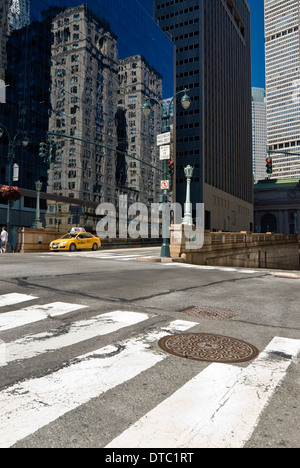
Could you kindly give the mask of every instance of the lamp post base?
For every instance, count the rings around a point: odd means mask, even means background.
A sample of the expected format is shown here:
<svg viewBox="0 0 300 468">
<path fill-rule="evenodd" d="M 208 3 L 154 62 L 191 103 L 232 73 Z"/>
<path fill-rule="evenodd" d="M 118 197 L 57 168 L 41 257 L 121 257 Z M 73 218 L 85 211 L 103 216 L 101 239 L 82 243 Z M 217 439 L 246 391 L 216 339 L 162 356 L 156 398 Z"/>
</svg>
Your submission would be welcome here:
<svg viewBox="0 0 300 468">
<path fill-rule="evenodd" d="M 170 258 L 170 247 L 168 243 L 164 241 L 161 247 L 161 257 L 166 258 Z"/>
<path fill-rule="evenodd" d="M 182 221 L 182 225 L 193 226 L 194 226 L 192 215 L 185 215 L 185 216 Z"/>
<path fill-rule="evenodd" d="M 40 221 L 35 221 L 31 227 L 34 228 L 38 229 L 42 229 L 44 228 L 42 222 Z"/>
</svg>

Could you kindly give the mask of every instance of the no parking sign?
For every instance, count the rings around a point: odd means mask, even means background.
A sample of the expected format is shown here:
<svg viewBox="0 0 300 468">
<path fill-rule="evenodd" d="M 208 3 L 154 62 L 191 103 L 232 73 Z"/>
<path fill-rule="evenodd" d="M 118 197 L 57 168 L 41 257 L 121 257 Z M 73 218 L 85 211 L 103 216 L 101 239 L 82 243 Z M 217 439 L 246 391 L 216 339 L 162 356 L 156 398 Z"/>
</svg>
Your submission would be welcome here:
<svg viewBox="0 0 300 468">
<path fill-rule="evenodd" d="M 161 181 L 161 189 L 166 190 L 170 189 L 169 188 L 169 182 L 168 180 L 165 180 Z"/>
</svg>

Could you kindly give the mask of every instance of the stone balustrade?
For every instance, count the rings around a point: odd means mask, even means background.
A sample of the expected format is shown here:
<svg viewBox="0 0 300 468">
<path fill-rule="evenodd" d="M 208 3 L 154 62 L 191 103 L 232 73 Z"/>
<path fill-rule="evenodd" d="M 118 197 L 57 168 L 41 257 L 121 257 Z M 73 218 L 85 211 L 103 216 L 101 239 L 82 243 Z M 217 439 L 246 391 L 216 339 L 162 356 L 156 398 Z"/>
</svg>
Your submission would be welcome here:
<svg viewBox="0 0 300 468">
<path fill-rule="evenodd" d="M 182 258 L 186 263 L 202 265 L 228 266 L 254 268 L 269 268 L 280 269 L 299 270 L 299 244 L 297 235 L 278 234 L 270 233 L 232 232 L 212 232 L 204 231 L 203 247 L 187 248 L 187 241 L 193 237 L 192 231 L 188 237 L 184 234 L 184 229 L 182 225 L 171 225 L 170 255 L 175 258 Z"/>
</svg>

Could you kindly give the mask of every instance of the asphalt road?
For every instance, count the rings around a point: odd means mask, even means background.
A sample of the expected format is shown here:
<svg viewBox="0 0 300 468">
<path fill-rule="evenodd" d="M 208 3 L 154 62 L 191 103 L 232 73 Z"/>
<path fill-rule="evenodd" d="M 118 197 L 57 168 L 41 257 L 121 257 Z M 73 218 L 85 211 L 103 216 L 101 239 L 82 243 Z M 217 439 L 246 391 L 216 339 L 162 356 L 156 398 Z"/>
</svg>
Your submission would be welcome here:
<svg viewBox="0 0 300 468">
<path fill-rule="evenodd" d="M 5 254 L 0 256 L 0 296 L 22 294 L 34 297 L 35 306 L 56 303 L 76 304 L 77 309 L 59 316 L 48 316 L 43 320 L 19 324 L 10 325 L 0 329 L 0 339 L 5 347 L 21 342 L 28 351 L 27 342 L 40 341 L 44 333 L 66 333 L 74 323 L 87 323 L 100 315 L 117 312 L 147 315 L 146 319 L 100 336 L 89 335 L 73 343 L 42 352 L 25 359 L 23 354 L 0 369 L 0 400 L 7 390 L 13 399 L 18 391 L 18 385 L 28 385 L 71 369 L 80 356 L 114 345 L 120 353 L 127 347 L 123 343 L 150 332 L 167 331 L 170 323 L 176 321 L 193 322 L 187 332 L 215 334 L 242 340 L 254 346 L 262 353 L 275 338 L 300 340 L 300 320 L 299 315 L 300 279 L 292 275 L 285 277 L 277 271 L 203 267 L 145 261 L 144 257 L 159 256 L 159 248 L 80 253 Z M 21 434 L 11 438 L 6 445 L 17 447 L 105 447 L 131 426 L 179 391 L 183 392 L 182 403 L 190 398 L 182 388 L 200 374 L 202 379 L 211 368 L 207 362 L 201 362 L 169 355 L 159 350 L 156 339 L 150 346 L 155 364 L 99 393 L 61 412 L 53 410 L 54 415 L 42 423 L 30 424 Z M 255 423 L 244 421 L 250 432 L 243 440 L 242 447 L 299 448 L 299 401 L 300 379 L 299 356 L 291 356 L 278 350 L 272 355 L 280 360 L 278 366 L 289 361 L 283 377 L 276 385 L 266 404 L 258 412 L 259 419 Z M 222 312 L 230 317 L 222 320 L 187 315 L 185 311 L 188 307 L 207 308 Z M 30 303 L 11 304 L 0 308 L 0 322 L 5 315 L 21 309 L 23 318 Z M 227 370 L 246 369 L 254 361 L 230 365 Z M 3 414 L 2 428 L 11 429 L 10 416 Z M 17 426 L 21 427 L 21 408 L 15 416 Z M 258 385 L 268 388 L 268 381 Z M 176 436 L 172 447 L 177 447 Z M 230 443 L 224 438 L 224 447 Z"/>
</svg>

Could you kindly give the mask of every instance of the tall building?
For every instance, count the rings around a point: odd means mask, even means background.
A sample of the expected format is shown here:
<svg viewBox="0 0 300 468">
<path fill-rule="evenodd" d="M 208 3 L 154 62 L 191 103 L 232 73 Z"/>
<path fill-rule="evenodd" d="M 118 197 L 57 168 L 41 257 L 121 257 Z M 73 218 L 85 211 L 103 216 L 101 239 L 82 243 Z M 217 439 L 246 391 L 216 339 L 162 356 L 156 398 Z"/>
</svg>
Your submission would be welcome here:
<svg viewBox="0 0 300 468">
<path fill-rule="evenodd" d="M 6 47 L 7 38 L 9 30 L 9 26 L 8 17 L 10 0 L 2 0 L 0 6 L 0 80 L 5 83 L 5 71 L 7 62 Z"/>
<path fill-rule="evenodd" d="M 161 114 L 159 106 L 154 106 L 149 117 L 146 117 L 141 111 L 145 97 L 153 97 L 162 102 L 162 80 L 160 74 L 152 67 L 147 62 L 143 56 L 133 56 L 119 61 L 119 76 L 118 107 L 125 111 L 127 119 L 127 132 L 126 136 L 128 144 L 128 151 L 129 156 L 126 157 L 127 171 L 127 187 L 136 191 L 138 196 L 138 201 L 146 204 L 157 203 L 160 191 L 160 179 L 159 172 L 155 170 L 155 166 L 160 168 L 159 155 L 156 143 L 158 135 L 161 129 Z"/>
<path fill-rule="evenodd" d="M 271 155 L 273 160 L 273 171 L 272 178 L 286 178 L 293 177 L 300 178 L 300 51 L 299 47 L 300 39 L 300 0 L 265 0 L 265 28 L 266 50 L 266 87 L 267 109 L 267 130 L 269 150 L 274 151 Z"/>
<path fill-rule="evenodd" d="M 21 147 L 19 137 L 16 142 L 15 157 L 15 162 L 20 166 L 18 186 L 30 190 L 35 190 L 35 181 L 40 179 L 43 183 L 43 191 L 47 186 L 47 166 L 39 156 L 39 144 L 49 127 L 50 89 L 51 25 L 52 19 L 50 13 L 37 22 L 33 22 L 28 26 L 10 32 L 7 42 L 7 64 L 5 72 L 6 90 L 6 104 L 0 107 L 0 124 L 7 126 L 12 140 L 18 131 L 27 132 L 31 142 L 26 149 Z M 0 139 L 0 183 L 4 184 L 8 182 L 5 169 L 8 151 L 6 134 Z"/>
<path fill-rule="evenodd" d="M 9 12 L 9 22 L 11 31 L 15 30 L 20 29 L 30 24 L 30 0 L 11 0 L 11 4 Z"/>
<path fill-rule="evenodd" d="M 254 180 L 257 181 L 265 179 L 267 177 L 266 168 L 267 146 L 267 134 L 266 111 L 265 90 L 260 88 L 252 88 L 252 120 L 253 142 L 253 170 Z"/>
<path fill-rule="evenodd" d="M 109 23 L 98 17 L 84 5 L 61 12 L 53 21 L 52 26 L 53 37 L 51 74 L 52 78 L 51 95 L 52 113 L 49 124 L 49 131 L 62 135 L 55 138 L 56 150 L 56 161 L 51 165 L 48 182 L 48 192 L 63 196 L 97 202 L 115 202 L 115 181 L 116 153 L 106 147 L 113 148 L 116 140 L 115 120 L 118 78 L 116 74 L 118 70 L 116 36 L 111 32 Z M 63 137 L 66 135 L 99 143 L 99 147 L 77 140 Z"/>
<path fill-rule="evenodd" d="M 188 87 L 192 101 L 190 108 L 186 112 L 177 103 L 176 116 L 176 173 L 176 198 L 182 205 L 185 201 L 186 181 L 184 174 L 184 167 L 189 164 L 195 167 L 191 190 L 193 203 L 205 202 L 205 228 L 213 230 L 248 230 L 253 228 L 253 188 L 252 155 L 251 78 L 250 15 L 249 5 L 246 0 L 184 0 L 167 2 L 163 0 L 155 0 L 155 15 L 162 29 L 171 36 L 176 48 L 176 92 Z"/>
<path fill-rule="evenodd" d="M 19 131 L 27 132 L 30 142 L 26 149 L 22 148 L 18 141 L 15 149 L 16 160 L 20 168 L 20 177 L 17 184 L 26 195 L 14 206 L 12 226 L 31 226 L 34 219 L 36 201 L 35 182 L 40 179 L 43 183 L 41 195 L 42 219 L 45 226 L 45 210 L 48 206 L 46 225 L 62 230 L 73 224 L 81 223 L 94 231 L 97 221 L 95 211 L 100 201 L 116 203 L 119 194 L 128 194 L 128 199 L 134 201 L 145 199 L 149 201 L 156 197 L 156 179 L 160 173 L 155 151 L 143 153 L 143 157 L 151 159 L 151 177 L 145 182 L 149 174 L 142 168 L 141 173 L 145 178 L 140 184 L 141 191 L 147 190 L 145 196 L 135 188 L 128 186 L 128 167 L 123 155 L 129 151 L 127 132 L 129 125 L 128 115 L 125 108 L 118 107 L 118 72 L 119 60 L 140 56 L 148 66 L 147 76 L 152 76 L 153 84 L 151 91 L 163 98 L 173 96 L 174 46 L 150 15 L 137 0 L 85 0 L 17 0 L 12 5 L 11 0 L 4 0 L 7 4 L 5 20 L 8 28 L 8 7 L 13 6 L 10 15 L 13 26 L 7 39 L 7 59 L 3 66 L 7 85 L 7 104 L 0 106 L 0 123 L 7 127 L 12 137 Z M 48 171 L 48 162 L 39 156 L 39 145 L 47 136 L 48 130 L 59 135 L 51 137 L 56 144 L 56 159 Z M 4 135 L 0 140 L 0 184 L 7 184 L 7 170 L 8 138 Z M 149 128 L 150 123 L 145 121 L 141 129 L 146 132 L 139 140 L 143 146 L 145 141 L 150 141 Z M 0 220 L 6 222 L 6 206 L 0 205 Z M 138 98 L 141 104 L 145 90 L 141 89 Z M 1 9 L 0 16 L 2 26 L 5 17 Z M 24 205 L 30 212 L 23 216 Z M 79 140 L 90 140 L 97 145 Z M 69 23 L 66 11 L 70 11 Z M 19 15 L 23 10 L 24 18 Z M 153 83 L 159 77 L 159 83 Z"/>
</svg>

